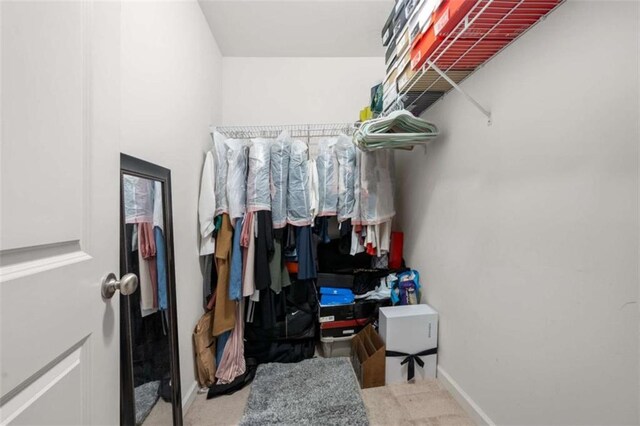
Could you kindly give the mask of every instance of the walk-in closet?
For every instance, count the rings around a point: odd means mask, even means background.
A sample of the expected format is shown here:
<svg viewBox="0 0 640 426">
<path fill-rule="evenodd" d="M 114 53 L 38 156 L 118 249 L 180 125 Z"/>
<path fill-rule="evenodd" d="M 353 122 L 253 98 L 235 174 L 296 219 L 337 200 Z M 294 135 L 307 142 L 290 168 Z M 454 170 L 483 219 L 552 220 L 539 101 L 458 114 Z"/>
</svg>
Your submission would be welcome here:
<svg viewBox="0 0 640 426">
<path fill-rule="evenodd" d="M 640 425 L 640 2 L 633 0 L 126 0 L 22 1 L 0 0 L 0 425 L 358 425 Z"/>
</svg>

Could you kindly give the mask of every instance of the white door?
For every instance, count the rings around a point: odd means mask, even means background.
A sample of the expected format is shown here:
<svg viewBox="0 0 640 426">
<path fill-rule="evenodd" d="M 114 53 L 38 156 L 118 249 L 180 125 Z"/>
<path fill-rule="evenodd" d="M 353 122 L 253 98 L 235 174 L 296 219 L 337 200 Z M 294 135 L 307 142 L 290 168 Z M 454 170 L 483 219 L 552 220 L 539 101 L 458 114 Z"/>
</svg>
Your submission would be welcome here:
<svg viewBox="0 0 640 426">
<path fill-rule="evenodd" d="M 119 140 L 120 6 L 117 2 L 45 1 L 0 1 L 1 81 L 0 308 L 0 424 L 117 424 L 119 420 L 119 315 L 118 296 L 105 303 L 100 294 L 100 278 L 108 272 L 119 273 Z"/>
</svg>

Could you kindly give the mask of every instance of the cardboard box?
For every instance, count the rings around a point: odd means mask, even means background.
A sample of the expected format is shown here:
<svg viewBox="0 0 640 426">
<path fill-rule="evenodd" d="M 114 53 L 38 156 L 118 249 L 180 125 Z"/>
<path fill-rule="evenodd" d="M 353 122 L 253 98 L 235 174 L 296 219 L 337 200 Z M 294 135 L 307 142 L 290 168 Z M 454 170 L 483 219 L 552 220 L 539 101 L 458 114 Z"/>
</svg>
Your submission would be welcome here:
<svg viewBox="0 0 640 426">
<path fill-rule="evenodd" d="M 380 309 L 379 324 L 380 336 L 385 344 L 387 351 L 399 352 L 411 355 L 426 351 L 437 352 L 438 317 L 438 313 L 431 307 L 425 304 L 415 305 L 384 307 Z M 408 356 L 387 356 L 385 378 L 387 384 L 407 382 L 410 363 L 401 364 Z M 437 353 L 419 356 L 424 364 L 423 368 L 414 362 L 415 379 L 418 380 L 436 377 Z"/>
<path fill-rule="evenodd" d="M 385 346 L 379 335 L 371 325 L 368 325 L 352 338 L 351 342 L 352 346 L 351 355 L 351 362 L 362 389 L 385 385 Z"/>
</svg>

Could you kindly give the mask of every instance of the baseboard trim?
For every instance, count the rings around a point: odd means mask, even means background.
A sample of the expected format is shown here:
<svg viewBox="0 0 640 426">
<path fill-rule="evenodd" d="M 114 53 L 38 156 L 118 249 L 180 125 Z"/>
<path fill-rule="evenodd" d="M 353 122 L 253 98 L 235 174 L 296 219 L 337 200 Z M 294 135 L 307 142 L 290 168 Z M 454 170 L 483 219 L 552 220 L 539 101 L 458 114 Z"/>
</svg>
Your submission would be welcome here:
<svg viewBox="0 0 640 426">
<path fill-rule="evenodd" d="M 437 366 L 437 378 L 475 422 L 477 425 L 495 426 L 495 423 L 491 419 L 479 406 L 460 386 L 441 366 Z"/>
<path fill-rule="evenodd" d="M 191 405 L 195 399 L 196 398 L 198 386 L 196 381 L 194 381 L 184 396 L 182 401 L 183 415 L 184 416 Z"/>
</svg>

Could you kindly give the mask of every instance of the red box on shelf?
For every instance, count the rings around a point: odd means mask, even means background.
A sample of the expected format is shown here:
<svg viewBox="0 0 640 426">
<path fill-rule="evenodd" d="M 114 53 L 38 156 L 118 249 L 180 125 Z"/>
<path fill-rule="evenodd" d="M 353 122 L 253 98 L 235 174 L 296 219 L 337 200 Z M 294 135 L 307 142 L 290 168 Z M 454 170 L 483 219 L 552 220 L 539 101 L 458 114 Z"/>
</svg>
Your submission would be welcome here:
<svg viewBox="0 0 640 426">
<path fill-rule="evenodd" d="M 441 69 L 472 70 L 487 61 L 503 48 L 559 5 L 563 0 L 543 0 L 516 2 L 505 0 L 444 0 L 432 16 L 431 25 L 414 41 L 411 51 L 411 65 L 414 70 L 421 68 L 429 56 Z M 459 23 L 467 17 L 464 25 Z"/>
<path fill-rule="evenodd" d="M 466 15 L 478 0 L 443 0 L 432 16 L 431 23 L 425 31 L 414 40 L 411 51 L 411 61 L 412 69 L 416 70 L 422 66 L 426 60 L 439 46 L 449 33 Z"/>
</svg>

